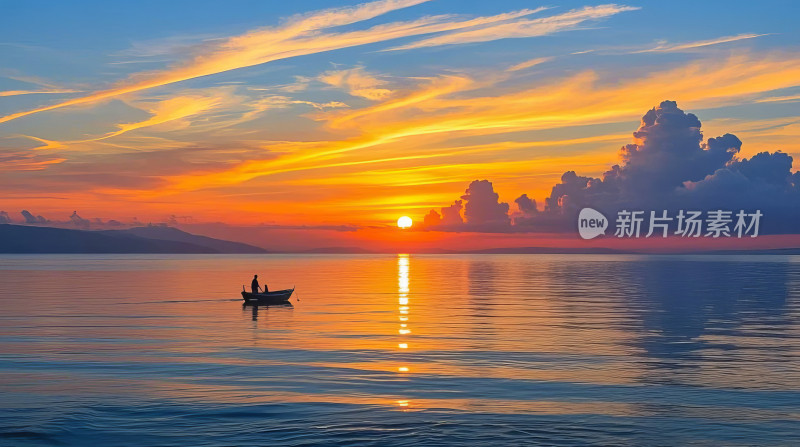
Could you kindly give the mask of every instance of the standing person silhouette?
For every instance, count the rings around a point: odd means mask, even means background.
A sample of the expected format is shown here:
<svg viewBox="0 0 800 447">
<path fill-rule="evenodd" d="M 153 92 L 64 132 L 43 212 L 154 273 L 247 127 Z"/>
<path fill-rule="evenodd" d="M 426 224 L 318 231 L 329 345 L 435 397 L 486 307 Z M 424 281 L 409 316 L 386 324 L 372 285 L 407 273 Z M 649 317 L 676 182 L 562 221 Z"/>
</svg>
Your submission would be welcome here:
<svg viewBox="0 0 800 447">
<path fill-rule="evenodd" d="M 253 294 L 255 294 L 259 293 L 259 291 L 260 287 L 257 278 L 259 277 L 256 275 L 254 275 L 254 277 L 251 283 L 251 289 Z"/>
</svg>

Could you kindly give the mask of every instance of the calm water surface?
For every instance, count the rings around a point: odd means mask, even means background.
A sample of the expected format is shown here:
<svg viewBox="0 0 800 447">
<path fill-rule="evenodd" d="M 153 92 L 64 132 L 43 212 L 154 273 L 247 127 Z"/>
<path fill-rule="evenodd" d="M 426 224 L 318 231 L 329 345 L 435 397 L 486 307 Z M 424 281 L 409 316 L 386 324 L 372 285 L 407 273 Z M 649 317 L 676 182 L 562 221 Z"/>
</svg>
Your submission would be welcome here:
<svg viewBox="0 0 800 447">
<path fill-rule="evenodd" d="M 277 446 L 510 445 L 703 446 L 797 445 L 800 434 L 800 256 L 713 257 L 530 255 L 413 255 L 87 256 L 0 256 L 0 445 L 40 445 Z M 243 307 L 238 293 L 255 272 L 274 289 L 298 286 L 291 307 Z"/>
</svg>

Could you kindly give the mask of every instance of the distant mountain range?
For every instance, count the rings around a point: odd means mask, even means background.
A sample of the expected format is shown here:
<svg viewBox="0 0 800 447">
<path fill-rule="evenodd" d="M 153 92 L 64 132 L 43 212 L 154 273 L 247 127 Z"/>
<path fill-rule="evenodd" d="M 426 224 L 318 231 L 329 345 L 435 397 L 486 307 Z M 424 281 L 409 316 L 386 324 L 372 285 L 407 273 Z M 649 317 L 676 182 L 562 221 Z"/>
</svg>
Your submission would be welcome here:
<svg viewBox="0 0 800 447">
<path fill-rule="evenodd" d="M 120 253 L 201 254 L 249 254 L 268 253 L 265 249 L 252 245 L 191 234 L 173 227 L 154 225 L 118 230 L 80 230 L 28 225 L 0 224 L 0 253 L 39 254 L 74 253 Z M 440 249 L 429 249 L 424 252 L 434 254 L 647 254 L 647 252 L 596 247 L 571 247 L 567 248 L 549 247 L 507 247 L 476 250 L 457 251 Z M 778 249 L 695 251 L 669 254 L 722 254 L 729 255 L 754 254 L 800 255 L 800 248 Z M 376 254 L 389 252 L 347 246 L 341 247 L 325 247 L 301 251 L 301 253 L 336 254 Z"/>
<path fill-rule="evenodd" d="M 0 253 L 148 253 L 201 254 L 226 253 L 234 254 L 255 253 L 267 253 L 262 248 L 242 243 L 223 240 L 191 234 L 172 227 L 160 226 L 150 226 L 138 227 L 122 230 L 81 230 L 47 227 L 0 224 Z"/>
<path fill-rule="evenodd" d="M 457 251 L 437 248 L 433 248 L 420 252 L 410 252 L 424 254 L 551 254 L 565 254 L 588 255 L 594 254 L 623 255 L 650 255 L 654 254 L 673 255 L 800 255 L 800 248 L 759 249 L 747 250 L 736 249 L 722 250 L 659 252 L 640 250 L 623 250 L 601 247 L 499 247 L 495 248 Z M 303 251 L 299 253 L 318 254 L 380 254 L 399 253 L 395 251 L 377 250 L 369 250 L 357 247 L 326 247 Z"/>
</svg>

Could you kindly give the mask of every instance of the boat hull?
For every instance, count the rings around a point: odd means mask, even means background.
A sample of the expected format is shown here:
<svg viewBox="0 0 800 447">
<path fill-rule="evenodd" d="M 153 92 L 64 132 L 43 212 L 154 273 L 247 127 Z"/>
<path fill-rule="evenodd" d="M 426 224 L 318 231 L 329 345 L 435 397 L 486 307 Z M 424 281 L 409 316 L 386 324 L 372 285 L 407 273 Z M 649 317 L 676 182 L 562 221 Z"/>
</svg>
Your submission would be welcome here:
<svg viewBox="0 0 800 447">
<path fill-rule="evenodd" d="M 244 291 L 241 292 L 243 299 L 246 304 L 284 304 L 288 303 L 294 289 L 283 290 L 264 293 L 256 293 L 256 294 Z"/>
</svg>

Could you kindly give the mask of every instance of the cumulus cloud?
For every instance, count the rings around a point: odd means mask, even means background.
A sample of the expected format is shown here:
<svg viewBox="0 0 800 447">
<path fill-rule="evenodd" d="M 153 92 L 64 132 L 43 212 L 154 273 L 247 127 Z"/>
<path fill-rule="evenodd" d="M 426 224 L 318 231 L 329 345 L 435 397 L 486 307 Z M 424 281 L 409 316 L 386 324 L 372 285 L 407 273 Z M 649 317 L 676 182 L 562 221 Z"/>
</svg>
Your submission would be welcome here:
<svg viewBox="0 0 800 447">
<path fill-rule="evenodd" d="M 462 205 L 462 200 L 456 200 L 453 204 L 448 207 L 441 209 L 441 224 L 445 226 L 454 226 L 463 224 L 463 219 L 461 215 Z"/>
<path fill-rule="evenodd" d="M 170 226 L 177 226 L 183 223 L 189 223 L 193 222 L 193 216 L 178 216 L 172 213 L 167 219 L 166 224 Z"/>
<path fill-rule="evenodd" d="M 424 217 L 423 228 L 431 229 L 465 231 L 492 231 L 509 227 L 511 222 L 508 213 L 510 205 L 499 201 L 499 195 L 494 191 L 492 183 L 487 180 L 474 180 L 468 187 L 463 195 L 450 206 L 441 209 L 441 215 L 433 209 Z"/>
<path fill-rule="evenodd" d="M 686 183 L 683 189 L 677 191 L 677 197 L 684 203 L 700 209 L 718 208 L 723 209 L 759 209 L 764 213 L 763 228 L 764 232 L 782 233 L 800 233 L 800 172 L 791 173 L 792 157 L 782 152 L 761 152 L 749 159 L 735 160 L 699 181 Z"/>
<path fill-rule="evenodd" d="M 534 214 L 538 211 L 535 200 L 528 198 L 527 194 L 523 194 L 515 200 L 515 204 L 516 203 L 520 212 L 526 214 Z"/>
<path fill-rule="evenodd" d="M 170 215 L 165 222 L 151 223 L 144 223 L 140 221 L 135 217 L 131 220 L 122 221 L 115 219 L 106 219 L 98 217 L 84 218 L 77 214 L 77 210 L 73 212 L 68 219 L 60 220 L 54 220 L 48 219 L 40 215 L 35 215 L 26 209 L 20 212 L 24 219 L 24 223 L 30 225 L 47 224 L 48 227 L 62 228 L 99 229 L 115 229 L 154 225 L 167 226 L 176 226 L 190 224 L 194 223 L 193 218 L 189 216 Z M 0 224 L 14 223 L 7 211 L 0 211 Z M 340 231 L 354 231 L 354 228 Z M 325 227 L 325 229 L 331 229 L 335 227 Z"/>
<path fill-rule="evenodd" d="M 499 195 L 494 192 L 492 183 L 487 180 L 476 180 L 471 183 L 462 197 L 465 203 L 464 208 L 464 216 L 466 224 L 476 225 L 493 224 L 506 225 L 510 224 L 508 213 L 509 209 L 509 204 L 499 202 Z"/>
<path fill-rule="evenodd" d="M 623 147 L 620 152 L 621 164 L 613 166 L 604 174 L 602 179 L 579 176 L 573 171 L 565 172 L 560 183 L 554 186 L 550 197 L 546 199 L 547 210 L 552 213 L 561 213 L 571 221 L 578 209 L 588 206 L 613 214 L 622 209 L 663 210 L 692 209 L 704 211 L 719 209 L 735 211 L 740 209 L 761 210 L 765 217 L 762 223 L 764 232 L 784 233 L 800 231 L 800 174 L 791 172 L 792 157 L 782 152 L 760 153 L 748 160 L 737 157 L 743 142 L 733 134 L 726 134 L 703 142 L 700 120 L 693 114 L 683 112 L 674 101 L 665 101 L 644 115 L 639 129 L 633 134 L 634 142 Z"/>
<path fill-rule="evenodd" d="M 437 226 L 441 224 L 441 215 L 432 209 L 423 219 L 423 227 L 433 227 Z"/>
<path fill-rule="evenodd" d="M 623 147 L 620 152 L 621 164 L 613 166 L 599 179 L 579 176 L 573 171 L 566 172 L 559 184 L 555 185 L 546 203 L 550 211 L 564 211 L 571 208 L 594 205 L 613 209 L 621 207 L 673 207 L 687 205 L 710 207 L 736 203 L 758 205 L 770 198 L 762 195 L 759 200 L 747 202 L 744 197 L 753 195 L 733 190 L 733 178 L 741 185 L 762 190 L 770 184 L 788 206 L 796 197 L 796 187 L 792 182 L 791 157 L 780 152 L 760 154 L 749 160 L 737 158 L 743 142 L 731 133 L 703 141 L 700 120 L 693 114 L 683 112 L 674 101 L 665 101 L 644 115 L 639 129 L 633 134 L 634 142 Z M 710 190 L 716 191 L 716 195 L 711 197 Z M 728 189 L 719 188 L 723 182 Z"/>
<path fill-rule="evenodd" d="M 433 229 L 445 231 L 450 230 L 458 231 L 465 224 L 462 216 L 463 204 L 463 200 L 457 200 L 449 206 L 440 208 L 441 213 L 433 209 L 424 217 L 422 227 L 424 229 Z"/>
<path fill-rule="evenodd" d="M 525 225 L 527 224 L 538 215 L 539 211 L 535 200 L 528 197 L 526 193 L 522 195 L 514 200 L 514 201 L 517 206 L 517 211 L 511 214 L 513 225 Z"/>
<path fill-rule="evenodd" d="M 70 217 L 71 222 L 77 227 L 82 228 L 87 228 L 89 227 L 91 222 L 87 219 L 85 219 L 81 217 L 77 214 L 77 211 L 74 211 L 72 215 Z"/>
<path fill-rule="evenodd" d="M 47 219 L 40 215 L 35 216 L 27 210 L 22 210 L 21 213 L 24 219 L 26 224 L 42 224 L 50 222 Z"/>
<path fill-rule="evenodd" d="M 574 228 L 578 211 L 585 207 L 592 207 L 611 217 L 621 210 L 666 210 L 674 212 L 681 209 L 707 212 L 711 210 L 760 210 L 763 214 L 761 232 L 766 233 L 800 233 L 800 172 L 792 172 L 792 157 L 782 152 L 762 152 L 748 159 L 738 157 L 743 142 L 734 135 L 728 134 L 704 140 L 699 119 L 693 114 L 682 111 L 674 101 L 665 101 L 645 114 L 637 131 L 633 132 L 633 141 L 620 149 L 620 164 L 614 165 L 599 178 L 580 175 L 572 170 L 566 171 L 544 202 L 544 210 L 539 213 L 534 201 L 523 194 L 515 200 L 518 210 L 512 214 L 514 224 L 512 230 L 496 223 L 507 222 L 508 205 L 501 203 L 487 181 L 474 181 L 462 198 L 465 202 L 464 213 L 466 223 L 495 223 L 476 227 L 481 231 L 562 231 Z"/>
<path fill-rule="evenodd" d="M 664 203 L 672 197 L 677 189 L 683 187 L 684 182 L 699 181 L 734 159 L 742 144 L 738 138 L 729 134 L 703 142 L 700 121 L 694 114 L 682 112 L 674 101 L 663 101 L 660 106 L 652 109 L 643 116 L 639 129 L 633 133 L 634 142 L 623 146 L 620 151 L 621 164 L 612 166 L 601 179 L 582 176 L 573 171 L 568 171 L 563 174 L 560 182 L 553 187 L 550 197 L 545 200 L 547 211 L 566 210 L 585 206 L 589 203 L 635 207 L 643 207 L 656 203 Z"/>
<path fill-rule="evenodd" d="M 95 229 L 112 228 L 124 228 L 136 225 L 143 225 L 134 218 L 134 222 L 123 222 L 113 219 L 106 220 L 102 218 L 94 217 L 86 219 L 78 215 L 76 211 L 67 219 L 61 220 L 54 220 L 48 219 L 40 215 L 35 215 L 26 209 L 20 212 L 24 220 L 24 224 L 33 225 L 45 224 L 50 227 L 63 228 L 72 228 L 76 227 L 84 229 L 91 227 Z M 9 224 L 14 222 L 6 211 L 0 211 L 0 224 Z M 181 217 L 176 218 L 181 220 Z"/>
</svg>

